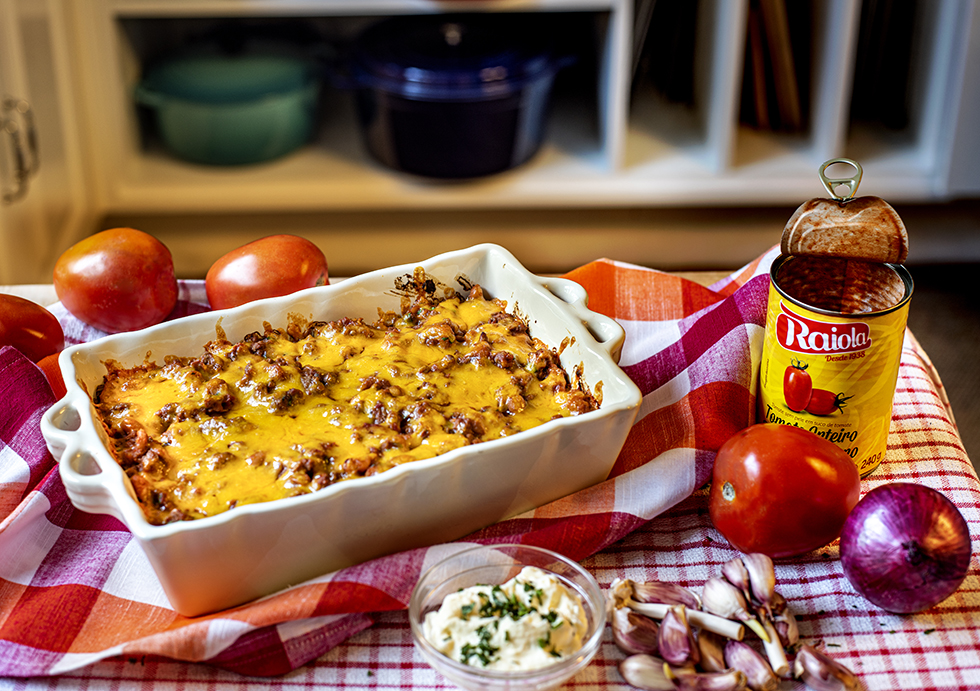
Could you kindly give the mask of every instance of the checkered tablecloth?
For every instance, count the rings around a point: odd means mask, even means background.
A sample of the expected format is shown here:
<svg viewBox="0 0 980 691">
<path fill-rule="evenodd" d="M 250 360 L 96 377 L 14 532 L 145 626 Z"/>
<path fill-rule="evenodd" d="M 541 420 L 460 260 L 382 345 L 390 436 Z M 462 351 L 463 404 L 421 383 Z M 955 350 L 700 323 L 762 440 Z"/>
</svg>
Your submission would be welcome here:
<svg viewBox="0 0 980 691">
<path fill-rule="evenodd" d="M 71 507 L 37 427 L 38 417 L 53 400 L 42 373 L 11 348 L 0 354 L 0 689 L 172 689 L 195 691 L 304 688 L 410 689 L 453 688 L 414 653 L 404 608 L 418 572 L 456 544 L 412 551 L 325 576 L 286 592 L 232 611 L 190 620 L 173 613 L 127 531 L 112 519 L 85 515 Z M 729 434 L 752 421 L 757 366 L 772 251 L 709 289 L 670 275 L 604 259 L 569 274 L 589 290 L 591 308 L 618 318 L 628 332 L 621 364 L 645 394 L 640 414 L 609 481 L 467 537 L 466 542 L 520 541 L 546 546 L 580 560 L 606 588 L 614 578 L 673 581 L 697 589 L 736 553 L 710 525 L 705 488 L 715 450 Z M 899 616 L 882 612 L 856 593 L 842 575 L 836 544 L 777 564 L 777 589 L 790 601 L 806 642 L 822 642 L 833 657 L 857 672 L 868 689 L 980 689 L 980 602 L 976 560 L 960 590 L 941 604 L 917 615 Z M 976 543 L 980 524 L 980 482 L 965 454 L 939 378 L 912 334 L 906 333 L 886 460 L 863 484 L 863 490 L 894 480 L 918 482 L 940 490 L 960 507 Z M 616 668 L 622 657 L 608 634 L 595 661 L 567 685 L 577 689 L 627 689 Z M 99 336 L 54 307 L 72 342 Z M 200 284 L 184 283 L 181 293 L 190 311 L 200 300 Z"/>
</svg>

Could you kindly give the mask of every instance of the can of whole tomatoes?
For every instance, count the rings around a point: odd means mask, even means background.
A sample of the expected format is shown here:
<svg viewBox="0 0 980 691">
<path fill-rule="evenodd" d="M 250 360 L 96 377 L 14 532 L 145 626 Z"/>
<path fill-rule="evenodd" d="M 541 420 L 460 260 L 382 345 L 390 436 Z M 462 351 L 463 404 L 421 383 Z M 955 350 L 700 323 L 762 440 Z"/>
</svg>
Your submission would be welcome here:
<svg viewBox="0 0 980 691">
<path fill-rule="evenodd" d="M 760 372 L 760 416 L 763 421 L 803 427 L 837 444 L 854 460 L 862 476 L 874 470 L 884 457 L 913 282 L 904 266 L 884 265 L 903 286 L 903 294 L 894 306 L 872 312 L 848 313 L 819 308 L 805 303 L 787 293 L 780 281 L 788 283 L 787 275 L 800 258 L 780 256 L 772 266 L 765 336 Z"/>
<path fill-rule="evenodd" d="M 812 200 L 799 208 L 783 233 L 782 253 L 771 266 L 764 344 L 760 368 L 759 421 L 800 426 L 838 445 L 854 460 L 862 477 L 878 467 L 886 453 L 893 401 L 913 284 L 908 271 L 901 263 L 907 254 L 907 235 L 894 210 L 879 198 Z M 887 240 L 901 234 L 900 248 L 886 248 Z M 870 230 L 866 226 L 872 216 L 879 219 Z M 873 246 L 875 231 L 882 241 Z"/>
</svg>

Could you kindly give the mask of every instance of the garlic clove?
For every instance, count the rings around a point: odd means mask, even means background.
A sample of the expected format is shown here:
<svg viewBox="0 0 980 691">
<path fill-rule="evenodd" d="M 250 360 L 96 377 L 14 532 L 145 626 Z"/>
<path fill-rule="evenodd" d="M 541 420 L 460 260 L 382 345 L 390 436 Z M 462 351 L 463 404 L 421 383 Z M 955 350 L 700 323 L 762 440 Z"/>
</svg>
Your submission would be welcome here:
<svg viewBox="0 0 980 691">
<path fill-rule="evenodd" d="M 776 579 L 773 561 L 769 556 L 759 553 L 753 553 L 742 556 L 742 561 L 747 571 L 751 588 L 752 597 L 764 607 L 767 607 L 772 600 L 775 592 L 775 583 Z"/>
<path fill-rule="evenodd" d="M 727 581 L 714 575 L 705 582 L 702 592 L 702 601 L 704 611 L 721 616 L 738 619 L 743 621 L 751 616 L 747 610 L 748 605 L 744 597 L 738 589 Z"/>
<path fill-rule="evenodd" d="M 607 594 L 608 608 L 613 609 L 628 606 L 630 601 L 633 599 L 634 582 L 628 579 L 621 579 L 617 578 L 611 584 Z"/>
<path fill-rule="evenodd" d="M 820 651 L 809 645 L 803 645 L 797 653 L 794 663 L 794 676 L 803 681 L 806 686 L 813 691 L 861 691 L 863 686 L 855 674 Z"/>
<path fill-rule="evenodd" d="M 671 607 L 660 623 L 658 642 L 660 655 L 668 663 L 675 666 L 682 666 L 688 664 L 697 664 L 701 658 L 693 630 L 688 621 L 685 605 L 676 605 Z"/>
<path fill-rule="evenodd" d="M 619 663 L 619 671 L 623 678 L 629 685 L 644 691 L 744 691 L 746 687 L 746 677 L 741 671 L 732 669 L 719 673 L 699 672 L 692 666 L 673 667 L 660 658 L 644 654 L 630 655 Z"/>
<path fill-rule="evenodd" d="M 629 608 L 638 613 L 657 619 L 662 619 L 669 610 L 671 605 L 660 603 L 642 603 L 632 599 L 636 583 L 627 579 L 614 579 L 607 593 L 607 616 L 611 619 L 614 612 L 621 608 Z M 698 610 L 691 609 L 688 613 L 688 619 L 692 625 L 708 629 L 732 639 L 742 640 L 744 634 L 744 628 L 742 624 L 725 617 L 717 616 Z"/>
<path fill-rule="evenodd" d="M 699 597 L 687 588 L 671 583 L 656 581 L 634 583 L 633 599 L 642 603 L 662 603 L 671 605 L 682 604 L 688 608 L 697 610 L 701 609 L 701 602 Z"/>
<path fill-rule="evenodd" d="M 773 620 L 773 624 L 781 644 L 785 648 L 792 648 L 799 642 L 799 631 L 796 617 L 787 607 L 779 614 L 774 616 Z"/>
<path fill-rule="evenodd" d="M 737 619 L 743 622 L 757 634 L 763 640 L 768 640 L 768 634 L 758 620 L 749 613 L 748 604 L 741 592 L 733 585 L 721 577 L 713 576 L 706 581 L 702 591 L 702 602 L 704 611 L 726 618 Z"/>
<path fill-rule="evenodd" d="M 772 616 L 777 616 L 783 612 L 788 606 L 788 602 L 778 591 L 774 591 L 770 602 L 768 606 L 768 610 Z"/>
<path fill-rule="evenodd" d="M 722 672 L 698 672 L 693 668 L 689 667 L 683 668 L 672 668 L 665 665 L 666 676 L 674 682 L 676 691 L 743 691 L 746 687 L 746 677 L 742 671 L 734 669 L 729 669 Z"/>
<path fill-rule="evenodd" d="M 700 657 L 700 666 L 704 671 L 711 672 L 723 672 L 727 670 L 729 666 L 725 663 L 724 654 L 724 646 L 728 639 L 718 634 L 705 629 L 700 629 L 697 634 L 697 640 Z"/>
<path fill-rule="evenodd" d="M 722 576 L 730 583 L 740 590 L 747 599 L 751 595 L 751 588 L 749 574 L 741 557 L 736 557 L 723 564 L 722 569 Z"/>
<path fill-rule="evenodd" d="M 614 609 L 612 615 L 611 626 L 614 643 L 626 654 L 637 654 L 642 653 L 654 655 L 658 653 L 659 649 L 658 639 L 660 626 L 651 618 L 635 612 L 627 607 Z"/>
<path fill-rule="evenodd" d="M 754 691 L 775 691 L 780 683 L 766 659 L 753 648 L 747 644 L 739 641 L 727 641 L 724 650 L 725 662 L 729 667 L 742 671 L 746 676 L 748 687 Z"/>
<path fill-rule="evenodd" d="M 620 674 L 629 685 L 645 691 L 676 691 L 676 685 L 665 673 L 665 664 L 663 660 L 647 654 L 635 654 L 626 658 L 619 663 Z"/>
</svg>

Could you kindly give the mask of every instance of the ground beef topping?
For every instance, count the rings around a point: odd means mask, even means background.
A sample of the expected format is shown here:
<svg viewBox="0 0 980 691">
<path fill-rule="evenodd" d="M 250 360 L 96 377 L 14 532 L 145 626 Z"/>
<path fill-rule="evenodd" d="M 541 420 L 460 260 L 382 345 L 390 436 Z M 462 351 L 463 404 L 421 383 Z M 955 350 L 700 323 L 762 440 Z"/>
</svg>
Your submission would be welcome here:
<svg viewBox="0 0 980 691">
<path fill-rule="evenodd" d="M 129 477 L 149 522 L 159 524 L 214 515 L 234 507 L 312 492 L 340 481 L 373 475 L 401 464 L 435 456 L 460 447 L 513 435 L 556 418 L 584 413 L 599 407 L 595 397 L 562 369 L 557 352 L 531 336 L 524 321 L 507 311 L 504 302 L 486 298 L 477 285 L 465 296 L 434 298 L 422 291 L 398 313 L 382 312 L 374 325 L 350 318 L 255 332 L 235 343 L 219 338 L 207 343 L 199 357 L 167 356 L 163 366 L 149 363 L 126 369 L 112 362 L 94 400 L 115 456 Z"/>
</svg>

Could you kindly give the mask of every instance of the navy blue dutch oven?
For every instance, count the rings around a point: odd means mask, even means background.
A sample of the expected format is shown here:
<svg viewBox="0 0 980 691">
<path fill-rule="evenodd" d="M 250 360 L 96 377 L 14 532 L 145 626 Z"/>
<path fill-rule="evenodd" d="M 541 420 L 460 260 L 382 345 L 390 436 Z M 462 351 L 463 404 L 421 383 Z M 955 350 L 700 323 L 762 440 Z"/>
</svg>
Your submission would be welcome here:
<svg viewBox="0 0 980 691">
<path fill-rule="evenodd" d="M 509 170 L 529 160 L 542 144 L 553 82 L 558 71 L 573 62 L 573 57 L 557 54 L 544 17 L 539 15 L 475 14 L 403 16 L 392 17 L 369 27 L 354 42 L 349 73 L 357 92 L 358 113 L 366 147 L 375 158 L 389 168 L 426 177 L 449 179 L 475 178 Z"/>
</svg>

